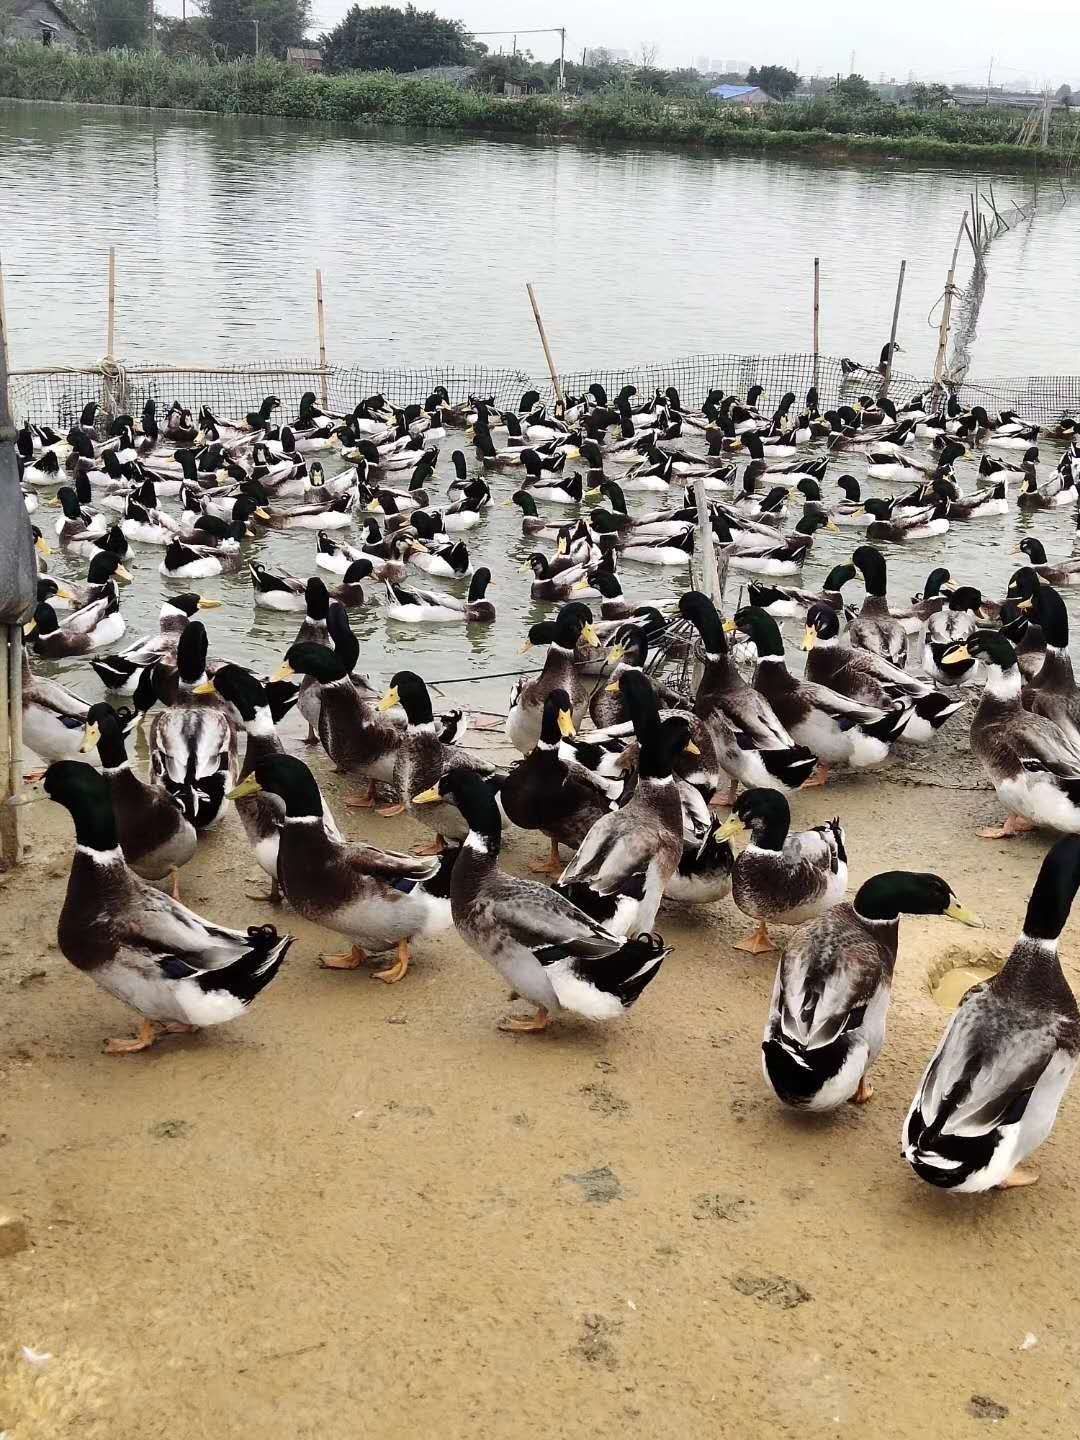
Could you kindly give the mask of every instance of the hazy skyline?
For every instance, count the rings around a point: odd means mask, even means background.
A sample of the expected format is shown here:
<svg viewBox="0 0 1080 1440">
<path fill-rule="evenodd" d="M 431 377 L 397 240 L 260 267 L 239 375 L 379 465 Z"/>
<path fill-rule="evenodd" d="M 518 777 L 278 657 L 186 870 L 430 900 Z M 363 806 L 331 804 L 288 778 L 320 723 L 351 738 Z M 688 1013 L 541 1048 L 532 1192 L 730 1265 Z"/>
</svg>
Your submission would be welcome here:
<svg viewBox="0 0 1080 1440">
<path fill-rule="evenodd" d="M 736 61 L 786 64 L 803 75 L 849 73 L 853 51 L 855 70 L 876 81 L 881 74 L 906 80 L 909 70 L 919 77 L 974 84 L 985 84 L 989 60 L 994 57 L 994 83 L 1011 84 L 1026 76 L 1035 85 L 1067 82 L 1080 89 L 1080 12 L 1074 0 L 1033 0 L 1020 14 L 1007 0 L 984 0 L 980 6 L 946 6 L 926 0 L 913 0 L 888 14 L 850 0 L 829 7 L 808 9 L 794 0 L 778 0 L 758 18 L 751 10 L 721 12 L 696 0 L 673 0 L 660 11 L 640 0 L 586 0 L 564 9 L 517 0 L 509 6 L 499 0 L 435 0 L 433 9 L 464 22 L 474 32 L 520 27 L 520 31 L 565 24 L 567 58 L 580 59 L 583 48 L 606 46 L 638 52 L 642 44 L 658 47 L 657 64 L 668 67 L 692 64 L 707 55 L 715 68 Z M 348 11 L 350 0 L 313 0 L 317 33 L 332 26 Z M 520 35 L 519 47 L 530 48 L 539 59 L 558 57 L 558 35 Z M 512 35 L 487 37 L 490 48 L 511 47 Z M 431 6 L 434 0 L 416 0 L 420 7 Z"/>
</svg>

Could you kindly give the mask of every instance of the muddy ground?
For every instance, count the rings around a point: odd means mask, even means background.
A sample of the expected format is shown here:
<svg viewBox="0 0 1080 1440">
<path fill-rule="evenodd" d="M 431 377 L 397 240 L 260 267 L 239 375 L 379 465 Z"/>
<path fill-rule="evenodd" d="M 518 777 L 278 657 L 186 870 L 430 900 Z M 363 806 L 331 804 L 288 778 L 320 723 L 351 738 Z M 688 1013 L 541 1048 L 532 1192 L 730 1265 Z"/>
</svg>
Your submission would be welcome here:
<svg viewBox="0 0 1080 1440">
<path fill-rule="evenodd" d="M 132 1030 L 132 1016 L 64 962 L 54 944 L 72 834 L 67 814 L 48 804 L 28 809 L 29 863 L 0 885 L 0 1205 L 27 1220 L 33 1247 L 0 1263 L 0 1426 L 14 1440 L 73 1435 L 85 1440 L 398 1437 L 867 1436 L 1071 1435 L 1076 1434 L 1080 1093 L 1068 1097 L 1034 1189 L 952 1198 L 918 1183 L 898 1156 L 900 1121 L 946 1017 L 928 993 L 928 972 L 988 950 L 1004 955 L 1016 931 L 1047 839 L 982 842 L 971 831 L 1000 814 L 992 794 L 862 777 L 797 797 L 795 817 L 812 823 L 840 812 L 848 828 L 853 884 L 884 867 L 937 868 L 988 924 L 981 933 L 936 920 L 905 919 L 889 1035 L 871 1105 L 816 1119 L 785 1114 L 764 1087 L 757 1056 L 774 964 L 729 948 L 747 924 L 726 902 L 704 911 L 661 911 L 662 929 L 676 950 L 635 1011 L 607 1028 L 564 1021 L 544 1037 L 499 1033 L 508 998 L 496 975 L 452 935 L 420 945 L 406 981 L 388 988 L 363 973 L 320 972 L 316 956 L 337 940 L 289 914 L 276 917 L 299 937 L 281 978 L 244 1021 L 122 1059 L 102 1054 L 102 1038 Z M 267 905 L 244 898 L 257 874 L 233 815 L 183 872 L 185 900 L 231 925 L 275 918 Z M 351 830 L 396 845 L 416 837 L 409 823 L 345 813 L 341 778 L 324 776 L 332 805 Z M 515 870 L 542 847 L 517 834 L 504 857 Z M 1066 972 L 1077 983 L 1075 921 L 1063 941 Z M 55 1357 L 36 1369 L 21 1345 Z"/>
</svg>

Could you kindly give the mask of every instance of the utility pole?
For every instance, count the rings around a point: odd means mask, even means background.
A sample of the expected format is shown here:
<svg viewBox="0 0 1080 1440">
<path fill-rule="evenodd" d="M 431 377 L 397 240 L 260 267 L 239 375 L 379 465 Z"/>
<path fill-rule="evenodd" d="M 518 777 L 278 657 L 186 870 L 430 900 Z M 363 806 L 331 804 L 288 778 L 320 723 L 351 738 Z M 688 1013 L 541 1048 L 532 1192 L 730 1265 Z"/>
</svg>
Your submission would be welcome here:
<svg viewBox="0 0 1080 1440">
<path fill-rule="evenodd" d="M 148 7 L 148 23 L 149 27 L 148 36 L 148 48 L 152 50 L 155 48 L 155 9 L 154 0 L 149 0 Z"/>
<path fill-rule="evenodd" d="M 849 75 L 853 75 L 855 72 L 855 51 L 854 49 L 850 52 L 849 71 Z"/>
<path fill-rule="evenodd" d="M 990 97 L 992 69 L 995 57 L 991 56 L 989 61 L 986 90 L 986 103 L 988 107 L 990 103 Z"/>
<path fill-rule="evenodd" d="M 1043 95 L 1043 102 L 1041 122 L 1041 147 L 1044 151 L 1048 148 L 1049 134 L 1050 108 L 1050 96 L 1048 88 Z"/>
<path fill-rule="evenodd" d="M 259 31 L 260 22 L 258 17 L 254 17 L 253 21 L 255 34 L 255 55 L 257 58 L 260 52 Z"/>
<path fill-rule="evenodd" d="M 565 91 L 565 48 L 566 32 L 565 27 L 560 27 L 560 50 L 559 73 L 559 92 Z"/>
</svg>

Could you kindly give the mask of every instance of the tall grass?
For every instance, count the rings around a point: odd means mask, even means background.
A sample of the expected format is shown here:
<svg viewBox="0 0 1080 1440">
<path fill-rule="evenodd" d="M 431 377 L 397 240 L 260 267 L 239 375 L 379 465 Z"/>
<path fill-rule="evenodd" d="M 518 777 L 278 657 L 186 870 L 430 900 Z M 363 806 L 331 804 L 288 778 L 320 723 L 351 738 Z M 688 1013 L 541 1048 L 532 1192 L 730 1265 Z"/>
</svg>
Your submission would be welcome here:
<svg viewBox="0 0 1080 1440">
<path fill-rule="evenodd" d="M 1021 117 L 994 109 L 922 111 L 881 104 L 849 107 L 824 97 L 805 104 L 776 104 L 752 112 L 720 107 L 708 100 L 673 100 L 637 88 L 615 89 L 568 106 L 543 95 L 518 102 L 462 90 L 444 83 L 381 72 L 329 76 L 313 75 L 270 59 L 225 63 L 167 59 L 158 52 L 115 52 L 84 54 L 26 44 L 0 48 L 0 97 L 268 115 L 358 125 L 386 124 L 460 131 L 499 131 L 664 142 L 715 149 L 799 150 L 963 161 L 986 164 L 1054 165 L 1080 149 L 1077 120 L 1055 114 L 1049 155 L 1022 149 L 1014 143 Z"/>
</svg>

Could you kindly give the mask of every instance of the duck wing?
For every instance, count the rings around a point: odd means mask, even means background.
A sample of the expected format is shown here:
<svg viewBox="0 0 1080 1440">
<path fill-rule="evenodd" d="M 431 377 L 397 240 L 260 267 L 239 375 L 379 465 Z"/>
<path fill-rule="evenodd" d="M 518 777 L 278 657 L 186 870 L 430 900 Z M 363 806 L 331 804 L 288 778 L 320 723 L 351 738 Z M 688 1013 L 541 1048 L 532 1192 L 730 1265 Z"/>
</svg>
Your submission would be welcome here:
<svg viewBox="0 0 1080 1440">
<path fill-rule="evenodd" d="M 586 882 L 601 895 L 617 894 L 632 877 L 645 874 L 657 853 L 656 831 L 629 821 L 625 809 L 601 817 L 591 828 L 559 879 L 560 886 L 575 882 Z"/>
</svg>

